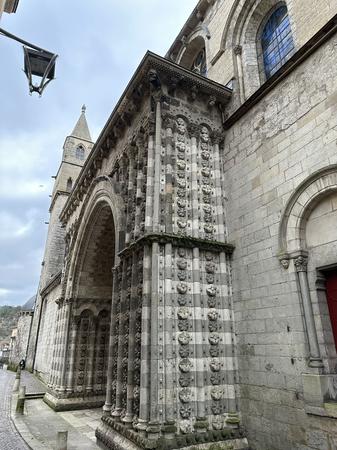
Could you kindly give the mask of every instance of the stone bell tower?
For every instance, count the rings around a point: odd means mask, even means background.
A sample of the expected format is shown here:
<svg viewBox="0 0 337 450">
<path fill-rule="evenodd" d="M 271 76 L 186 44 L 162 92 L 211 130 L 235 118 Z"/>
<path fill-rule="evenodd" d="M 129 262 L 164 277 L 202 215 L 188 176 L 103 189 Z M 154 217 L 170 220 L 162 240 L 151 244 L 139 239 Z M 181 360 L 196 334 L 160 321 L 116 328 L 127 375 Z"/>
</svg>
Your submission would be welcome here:
<svg viewBox="0 0 337 450">
<path fill-rule="evenodd" d="M 80 116 L 73 130 L 70 135 L 66 137 L 63 147 L 62 159 L 56 175 L 49 211 L 50 215 L 46 242 L 39 285 L 39 291 L 36 299 L 34 321 L 31 334 L 27 360 L 28 367 L 32 369 L 39 370 L 37 356 L 39 352 L 37 341 L 37 336 L 40 332 L 38 323 L 41 322 L 41 308 L 43 300 L 40 294 L 53 280 L 58 277 L 62 269 L 65 249 L 65 231 L 59 219 L 60 214 L 71 192 L 79 174 L 93 146 L 92 140 L 85 115 L 86 108 L 83 104 Z"/>
</svg>

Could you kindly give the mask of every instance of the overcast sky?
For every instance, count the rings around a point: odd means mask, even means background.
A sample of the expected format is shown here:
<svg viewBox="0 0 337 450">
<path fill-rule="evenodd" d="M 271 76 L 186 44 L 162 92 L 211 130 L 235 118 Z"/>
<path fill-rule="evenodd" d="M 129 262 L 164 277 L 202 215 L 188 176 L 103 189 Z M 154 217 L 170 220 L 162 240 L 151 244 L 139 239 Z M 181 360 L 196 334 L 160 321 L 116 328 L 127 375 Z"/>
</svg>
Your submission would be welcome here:
<svg viewBox="0 0 337 450">
<path fill-rule="evenodd" d="M 20 305 L 36 293 L 47 230 L 49 198 L 52 188 L 52 175 L 56 174 L 61 156 L 64 139 L 71 131 L 80 114 L 82 103 L 87 105 L 87 117 L 91 133 L 95 140 L 134 71 L 147 50 L 164 55 L 197 2 L 196 0 L 122 0 L 101 0 L 94 2 L 87 0 L 20 0 L 16 14 L 3 14 L 0 26 L 28 41 L 59 54 L 56 69 L 56 80 L 51 82 L 41 98 L 28 95 L 28 86 L 23 70 L 23 52 L 20 44 L 0 36 L 0 305 Z"/>
</svg>

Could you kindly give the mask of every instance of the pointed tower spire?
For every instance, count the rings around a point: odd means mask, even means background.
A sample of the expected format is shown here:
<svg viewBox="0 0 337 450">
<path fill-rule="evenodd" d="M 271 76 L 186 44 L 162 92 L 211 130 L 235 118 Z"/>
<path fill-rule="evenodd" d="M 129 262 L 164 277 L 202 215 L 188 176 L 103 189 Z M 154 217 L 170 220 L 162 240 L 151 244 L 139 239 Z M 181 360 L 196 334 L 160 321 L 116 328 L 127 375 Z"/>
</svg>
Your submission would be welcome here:
<svg viewBox="0 0 337 450">
<path fill-rule="evenodd" d="M 83 104 L 81 114 L 71 134 L 71 135 L 80 139 L 84 139 L 88 141 L 92 141 L 85 114 L 86 110 L 86 106 L 84 105 Z"/>
</svg>

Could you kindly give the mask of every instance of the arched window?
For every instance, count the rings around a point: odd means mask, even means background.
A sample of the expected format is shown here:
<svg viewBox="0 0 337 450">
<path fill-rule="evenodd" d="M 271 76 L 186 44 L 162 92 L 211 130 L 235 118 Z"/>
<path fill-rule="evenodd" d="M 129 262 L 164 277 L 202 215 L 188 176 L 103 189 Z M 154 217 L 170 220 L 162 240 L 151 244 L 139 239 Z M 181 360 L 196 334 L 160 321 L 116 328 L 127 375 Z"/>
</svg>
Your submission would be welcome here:
<svg viewBox="0 0 337 450">
<path fill-rule="evenodd" d="M 189 41 L 179 61 L 180 65 L 194 72 L 206 77 L 207 75 L 206 49 L 205 45 L 205 41 L 202 36 L 198 36 L 193 39 Z"/>
<path fill-rule="evenodd" d="M 84 160 L 85 156 L 85 150 L 83 146 L 81 145 L 79 145 L 76 149 L 76 158 L 80 160 Z"/>
<path fill-rule="evenodd" d="M 205 48 L 203 48 L 203 49 L 199 51 L 193 62 L 191 69 L 194 72 L 206 77 L 207 73 L 206 54 Z"/>
<path fill-rule="evenodd" d="M 294 45 L 287 8 L 285 4 L 274 11 L 269 18 L 262 31 L 261 40 L 264 68 L 265 74 L 267 79 L 273 75 L 290 57 L 292 54 L 294 49 Z"/>
<path fill-rule="evenodd" d="M 67 188 L 66 186 L 67 192 L 70 192 L 72 189 L 73 181 L 72 183 L 72 178 L 70 178 L 72 177 L 68 178 L 67 183 Z"/>
</svg>

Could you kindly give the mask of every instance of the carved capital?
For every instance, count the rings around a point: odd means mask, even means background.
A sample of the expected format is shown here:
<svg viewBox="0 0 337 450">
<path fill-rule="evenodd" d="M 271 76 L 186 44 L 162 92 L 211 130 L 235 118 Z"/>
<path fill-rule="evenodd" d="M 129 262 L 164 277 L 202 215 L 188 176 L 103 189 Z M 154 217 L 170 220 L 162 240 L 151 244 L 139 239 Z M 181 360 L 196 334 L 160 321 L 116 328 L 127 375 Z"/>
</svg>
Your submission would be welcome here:
<svg viewBox="0 0 337 450">
<path fill-rule="evenodd" d="M 308 258 L 304 256 L 301 255 L 295 259 L 294 262 L 295 268 L 297 272 L 306 272 L 307 270 Z"/>
</svg>

